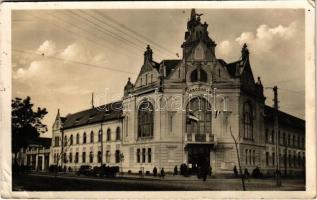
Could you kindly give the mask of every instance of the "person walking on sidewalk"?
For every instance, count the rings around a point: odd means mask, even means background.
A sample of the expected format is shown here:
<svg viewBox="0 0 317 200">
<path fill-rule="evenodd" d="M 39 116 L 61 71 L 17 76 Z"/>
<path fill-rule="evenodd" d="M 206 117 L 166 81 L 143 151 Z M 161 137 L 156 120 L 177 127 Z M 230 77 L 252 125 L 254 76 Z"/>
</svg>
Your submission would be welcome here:
<svg viewBox="0 0 317 200">
<path fill-rule="evenodd" d="M 161 174 L 160 174 L 163 179 L 164 179 L 165 175 L 165 172 L 163 167 L 161 170 Z"/>
<path fill-rule="evenodd" d="M 236 166 L 235 164 L 233 170 L 235 177 L 238 177 L 238 171 Z"/>
</svg>

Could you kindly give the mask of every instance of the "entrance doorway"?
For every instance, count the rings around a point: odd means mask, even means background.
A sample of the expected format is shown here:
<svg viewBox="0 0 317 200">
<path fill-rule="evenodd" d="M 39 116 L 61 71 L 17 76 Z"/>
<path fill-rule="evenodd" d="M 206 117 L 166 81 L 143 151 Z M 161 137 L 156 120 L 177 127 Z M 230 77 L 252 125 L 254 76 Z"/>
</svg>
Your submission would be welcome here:
<svg viewBox="0 0 317 200">
<path fill-rule="evenodd" d="M 188 144 L 188 163 L 190 167 L 191 165 L 192 171 L 193 173 L 197 173 L 198 168 L 201 167 L 206 166 L 210 166 L 210 152 L 211 146 L 207 144 Z"/>
</svg>

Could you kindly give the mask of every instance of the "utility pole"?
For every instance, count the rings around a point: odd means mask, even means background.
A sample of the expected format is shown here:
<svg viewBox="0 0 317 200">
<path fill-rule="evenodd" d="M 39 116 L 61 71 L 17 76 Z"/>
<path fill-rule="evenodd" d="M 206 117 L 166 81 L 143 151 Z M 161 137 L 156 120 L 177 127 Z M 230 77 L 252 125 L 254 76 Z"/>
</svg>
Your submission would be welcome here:
<svg viewBox="0 0 317 200">
<path fill-rule="evenodd" d="M 275 175 L 276 181 L 276 186 L 280 186 L 282 185 L 281 181 L 281 177 L 279 157 L 279 130 L 278 113 L 278 90 L 277 86 L 274 86 L 273 90 L 274 94 L 274 100 L 273 98 L 274 104 L 274 131 L 276 144 L 275 145 L 275 155 L 276 171 Z"/>
</svg>

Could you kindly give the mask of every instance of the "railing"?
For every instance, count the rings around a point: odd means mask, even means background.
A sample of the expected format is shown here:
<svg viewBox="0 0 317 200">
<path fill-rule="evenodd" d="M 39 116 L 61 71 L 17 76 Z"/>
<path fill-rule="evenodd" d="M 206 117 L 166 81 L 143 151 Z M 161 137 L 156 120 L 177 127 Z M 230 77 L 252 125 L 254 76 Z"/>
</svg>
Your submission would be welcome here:
<svg viewBox="0 0 317 200">
<path fill-rule="evenodd" d="M 194 142 L 213 142 L 214 140 L 214 135 L 210 134 L 202 134 L 188 133 L 190 134 L 186 134 L 186 136 L 185 141 Z"/>
</svg>

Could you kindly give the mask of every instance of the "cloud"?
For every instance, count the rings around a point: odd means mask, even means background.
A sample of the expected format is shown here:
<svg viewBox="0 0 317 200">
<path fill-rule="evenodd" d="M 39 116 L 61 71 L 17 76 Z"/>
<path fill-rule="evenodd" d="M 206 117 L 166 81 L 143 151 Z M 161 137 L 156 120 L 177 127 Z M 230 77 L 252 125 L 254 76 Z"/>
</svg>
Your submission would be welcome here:
<svg viewBox="0 0 317 200">
<path fill-rule="evenodd" d="M 37 52 L 39 52 L 41 54 L 48 55 L 46 56 L 51 56 L 55 54 L 56 49 L 56 45 L 54 41 L 50 40 L 47 40 L 45 41 L 41 44 L 37 50 Z"/>
<path fill-rule="evenodd" d="M 245 42 L 246 43 L 250 46 L 256 51 L 264 52 L 268 52 L 272 50 L 276 47 L 283 43 L 292 39 L 296 36 L 297 26 L 296 22 L 292 22 L 289 26 L 284 27 L 286 26 L 279 25 L 275 27 L 269 27 L 268 25 L 264 24 L 261 25 L 257 28 L 256 33 L 250 32 L 245 32 L 241 33 L 241 35 L 234 40 L 242 46 Z"/>
<path fill-rule="evenodd" d="M 227 58 L 231 56 L 233 51 L 233 45 L 230 41 L 226 40 L 221 42 L 218 45 L 217 52 L 217 56 L 219 56 L 221 58 Z"/>
</svg>

